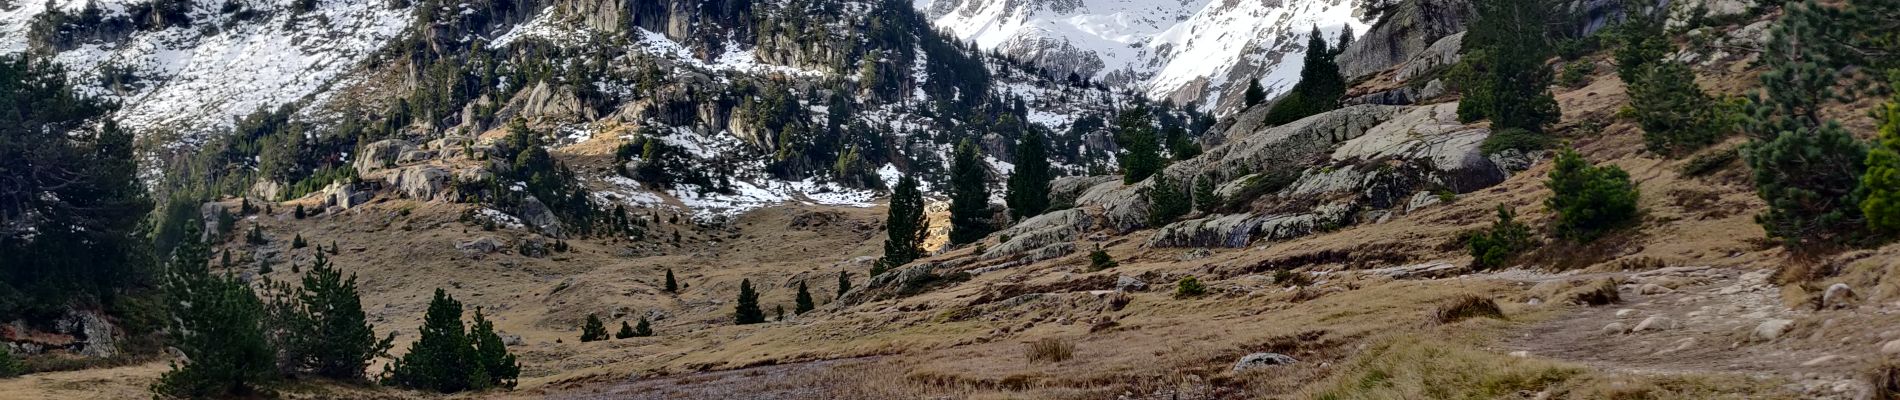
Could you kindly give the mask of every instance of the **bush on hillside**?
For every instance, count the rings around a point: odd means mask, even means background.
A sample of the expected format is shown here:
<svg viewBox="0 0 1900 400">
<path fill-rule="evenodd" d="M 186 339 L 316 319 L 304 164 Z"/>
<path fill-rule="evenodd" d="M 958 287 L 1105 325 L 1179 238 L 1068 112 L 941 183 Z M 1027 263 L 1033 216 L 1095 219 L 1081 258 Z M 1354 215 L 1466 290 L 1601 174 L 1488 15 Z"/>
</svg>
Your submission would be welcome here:
<svg viewBox="0 0 1900 400">
<path fill-rule="evenodd" d="M 1516 213 L 1508 207 L 1501 205 L 1497 209 L 1497 219 L 1490 228 L 1472 233 L 1465 239 L 1468 248 L 1473 258 L 1473 270 L 1486 270 L 1505 267 L 1520 254 L 1533 248 L 1537 245 L 1528 226 L 1515 221 Z"/>
<path fill-rule="evenodd" d="M 1565 150 L 1558 155 L 1546 185 L 1553 193 L 1545 203 L 1558 216 L 1554 227 L 1558 236 L 1580 242 L 1592 241 L 1609 231 L 1626 225 L 1634 221 L 1638 215 L 1637 201 L 1639 193 L 1626 172 L 1615 166 L 1594 166 L 1573 150 Z"/>
</svg>

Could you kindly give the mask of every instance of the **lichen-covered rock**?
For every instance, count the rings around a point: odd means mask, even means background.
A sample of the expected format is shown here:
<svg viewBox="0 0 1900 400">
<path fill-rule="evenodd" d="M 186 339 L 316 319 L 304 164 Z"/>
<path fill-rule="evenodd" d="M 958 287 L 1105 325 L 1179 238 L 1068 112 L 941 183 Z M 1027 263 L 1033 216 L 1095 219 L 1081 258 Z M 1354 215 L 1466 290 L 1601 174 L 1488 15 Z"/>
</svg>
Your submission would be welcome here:
<svg viewBox="0 0 1900 400">
<path fill-rule="evenodd" d="M 1670 29 L 1676 29 L 1688 27 L 1694 21 L 1701 20 L 1720 19 L 1746 15 L 1758 7 L 1756 0 L 1677 0 L 1669 3 L 1669 13 L 1665 26 Z"/>
<path fill-rule="evenodd" d="M 1056 178 L 1051 182 L 1050 203 L 1053 207 L 1065 208 L 1075 205 L 1077 200 L 1085 192 L 1097 186 L 1118 180 L 1119 176 L 1107 175 L 1097 176 L 1073 176 Z"/>
<path fill-rule="evenodd" d="M 1475 18 L 1475 12 L 1469 0 L 1406 0 L 1399 3 L 1363 35 L 1346 48 L 1338 58 L 1341 73 L 1349 79 L 1378 72 L 1413 58 L 1438 42 L 1441 38 L 1464 31 L 1467 23 Z"/>
<path fill-rule="evenodd" d="M 1238 373 L 1250 370 L 1266 367 L 1292 364 L 1298 361 L 1292 357 L 1283 354 L 1275 353 L 1254 353 L 1243 357 L 1234 364 L 1232 368 L 1233 372 Z"/>
<path fill-rule="evenodd" d="M 402 154 L 414 149 L 414 145 L 406 141 L 398 139 L 387 139 L 365 145 L 353 165 L 359 175 L 366 175 L 370 172 L 394 166 Z"/>
<path fill-rule="evenodd" d="M 1459 62 L 1461 58 L 1462 42 L 1465 32 L 1459 32 L 1439 39 L 1420 53 L 1415 54 L 1400 67 L 1393 78 L 1399 82 L 1409 82 L 1416 78 L 1422 77 L 1432 73 L 1446 69 Z"/>
<path fill-rule="evenodd" d="M 1093 228 L 1096 220 L 1085 211 L 1080 209 L 1068 209 L 1047 213 L 1026 219 L 1012 227 L 1000 231 L 996 236 L 1009 238 L 1004 243 L 989 247 L 983 255 L 984 259 L 992 259 L 1012 256 L 1035 250 L 1043 249 L 1054 244 L 1071 242 Z"/>
<path fill-rule="evenodd" d="M 1266 219 L 1248 213 L 1211 216 L 1172 223 L 1156 231 L 1147 242 L 1148 247 L 1220 247 L 1238 248 L 1244 247 L 1251 242 L 1258 228 Z"/>
<path fill-rule="evenodd" d="M 421 201 L 430 201 L 435 200 L 445 194 L 450 182 L 451 174 L 446 168 L 433 165 L 422 165 L 403 168 L 390 179 L 397 192 L 409 198 Z"/>
<path fill-rule="evenodd" d="M 534 196 L 530 195 L 525 197 L 517 211 L 516 217 L 520 218 L 524 223 L 541 233 L 553 237 L 562 237 L 563 225 L 559 219 L 544 203 Z"/>
</svg>

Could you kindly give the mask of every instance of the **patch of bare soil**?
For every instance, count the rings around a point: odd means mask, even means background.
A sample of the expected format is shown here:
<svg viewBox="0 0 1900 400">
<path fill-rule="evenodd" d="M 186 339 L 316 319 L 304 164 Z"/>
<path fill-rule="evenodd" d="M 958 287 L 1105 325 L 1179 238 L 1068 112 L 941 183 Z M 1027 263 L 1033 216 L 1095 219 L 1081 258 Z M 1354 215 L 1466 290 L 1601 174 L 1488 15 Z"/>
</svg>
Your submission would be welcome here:
<svg viewBox="0 0 1900 400">
<path fill-rule="evenodd" d="M 1768 281 L 1772 271 L 1721 267 L 1673 267 L 1647 271 L 1515 278 L 1545 284 L 1569 280 L 1610 278 L 1617 280 L 1620 303 L 1593 307 L 1570 304 L 1574 310 L 1524 328 L 1504 339 L 1501 350 L 1578 363 L 1606 371 L 1658 375 L 1707 374 L 1740 374 L 1789 382 L 1786 387 L 1812 398 L 1862 399 L 1870 388 L 1858 376 L 1867 363 L 1877 361 L 1883 323 L 1891 324 L 1890 309 L 1815 311 L 1791 308 L 1782 302 L 1779 288 Z M 1535 299 L 1559 302 L 1564 299 Z"/>
</svg>

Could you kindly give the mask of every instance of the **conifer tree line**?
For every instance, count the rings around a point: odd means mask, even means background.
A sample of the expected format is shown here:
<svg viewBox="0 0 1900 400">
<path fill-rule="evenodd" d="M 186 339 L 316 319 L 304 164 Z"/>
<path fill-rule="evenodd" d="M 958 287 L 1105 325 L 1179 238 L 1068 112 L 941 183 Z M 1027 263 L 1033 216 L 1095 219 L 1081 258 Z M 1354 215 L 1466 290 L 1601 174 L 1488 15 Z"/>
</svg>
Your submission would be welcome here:
<svg viewBox="0 0 1900 400">
<path fill-rule="evenodd" d="M 1314 26 L 1309 34 L 1303 59 L 1300 80 L 1268 110 L 1263 123 L 1270 125 L 1281 125 L 1338 108 L 1347 88 L 1347 84 L 1336 63 L 1336 57 L 1350 44 L 1353 33 L 1350 28 L 1343 29 L 1336 45 L 1330 44 L 1318 27 Z M 1258 82 L 1250 82 L 1247 94 L 1247 104 L 1258 104 L 1255 95 Z M 1259 98 L 1265 98 L 1262 91 Z"/>
</svg>

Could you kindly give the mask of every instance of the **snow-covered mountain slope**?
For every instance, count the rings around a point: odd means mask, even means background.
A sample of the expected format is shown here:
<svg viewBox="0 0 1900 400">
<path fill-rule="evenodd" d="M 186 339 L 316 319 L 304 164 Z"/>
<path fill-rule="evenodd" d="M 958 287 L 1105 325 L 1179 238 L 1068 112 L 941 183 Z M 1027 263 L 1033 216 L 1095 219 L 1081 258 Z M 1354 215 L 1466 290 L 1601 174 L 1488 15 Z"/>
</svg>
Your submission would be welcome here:
<svg viewBox="0 0 1900 400">
<path fill-rule="evenodd" d="M 1362 33 L 1369 26 L 1355 0 L 916 0 L 916 4 L 937 26 L 959 38 L 1064 75 L 1073 72 L 1093 80 L 1134 88 L 1152 98 L 1200 104 L 1205 109 L 1213 109 L 1230 83 L 1256 78 L 1274 95 L 1296 84 L 1307 34 L 1315 25 L 1331 39 L 1346 27 Z"/>
<path fill-rule="evenodd" d="M 86 40 L 61 49 L 55 59 L 74 73 L 73 81 L 95 94 L 121 103 L 117 116 L 122 123 L 148 131 L 163 128 L 191 134 L 231 124 L 233 119 L 261 108 L 271 108 L 317 94 L 399 35 L 412 19 L 408 8 L 393 8 L 380 1 L 315 1 L 310 9 L 298 12 L 281 3 L 262 0 L 233 0 L 226 2 L 172 1 L 183 5 L 188 21 L 153 24 L 139 20 L 129 13 L 159 1 L 121 0 L 58 0 L 54 4 L 56 11 L 83 19 L 90 3 L 104 20 L 123 19 L 134 26 L 112 34 L 114 40 Z M 11 9 L 0 8 L 0 52 L 18 53 L 31 47 L 29 32 L 35 18 L 48 11 L 45 2 L 17 1 Z"/>
</svg>

